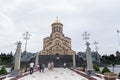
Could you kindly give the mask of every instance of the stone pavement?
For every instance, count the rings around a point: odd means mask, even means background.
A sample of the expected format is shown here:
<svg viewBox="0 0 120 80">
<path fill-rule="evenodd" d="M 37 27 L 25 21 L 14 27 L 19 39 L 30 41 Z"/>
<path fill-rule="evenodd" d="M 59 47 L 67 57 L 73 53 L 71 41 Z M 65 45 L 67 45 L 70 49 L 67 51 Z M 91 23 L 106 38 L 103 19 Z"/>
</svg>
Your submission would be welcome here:
<svg viewBox="0 0 120 80">
<path fill-rule="evenodd" d="M 50 71 L 47 69 L 46 68 L 44 73 L 40 73 L 39 71 L 36 72 L 31 75 L 30 74 L 26 76 L 19 79 L 17 80 L 88 80 L 88 79 L 74 72 L 69 69 L 65 68 L 67 69 L 61 68 L 54 68 L 54 70 L 52 71 Z"/>
</svg>

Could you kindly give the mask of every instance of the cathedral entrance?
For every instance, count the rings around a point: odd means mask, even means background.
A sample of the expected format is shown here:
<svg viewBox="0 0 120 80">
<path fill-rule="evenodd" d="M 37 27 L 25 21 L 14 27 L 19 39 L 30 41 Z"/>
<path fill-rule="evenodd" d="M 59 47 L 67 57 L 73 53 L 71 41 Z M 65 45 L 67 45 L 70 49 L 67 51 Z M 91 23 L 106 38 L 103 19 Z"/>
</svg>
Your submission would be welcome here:
<svg viewBox="0 0 120 80">
<path fill-rule="evenodd" d="M 56 53 L 57 56 L 59 56 L 59 53 Z"/>
<path fill-rule="evenodd" d="M 57 61 L 61 58 L 59 58 L 59 55 L 60 54 L 56 53 L 56 59 Z"/>
</svg>

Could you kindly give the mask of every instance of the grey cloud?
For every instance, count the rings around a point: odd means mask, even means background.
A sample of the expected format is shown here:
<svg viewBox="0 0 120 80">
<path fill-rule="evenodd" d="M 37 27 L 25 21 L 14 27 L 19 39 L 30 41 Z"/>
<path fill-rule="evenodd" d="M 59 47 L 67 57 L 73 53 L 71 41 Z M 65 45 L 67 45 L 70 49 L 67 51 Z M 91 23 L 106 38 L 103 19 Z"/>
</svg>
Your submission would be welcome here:
<svg viewBox="0 0 120 80">
<path fill-rule="evenodd" d="M 3 12 L 13 23 L 13 30 L 11 30 L 11 34 L 8 34 L 9 29 L 7 25 L 6 29 L 8 29 L 1 32 L 0 34 L 4 37 L 0 41 L 1 42 L 5 40 L 8 35 L 9 37 L 6 39 L 12 38 L 10 41 L 11 43 L 17 41 L 17 40 L 21 40 L 23 44 L 22 43 L 22 48 L 24 51 L 24 40 L 22 39 L 22 35 L 25 31 L 29 31 L 32 35 L 28 45 L 28 50 L 32 52 L 36 52 L 37 51 L 42 50 L 43 41 L 43 37 L 44 38 L 50 35 L 51 31 L 51 24 L 55 19 L 57 15 L 62 23 L 63 23 L 64 27 L 64 34 L 72 39 L 72 47 L 76 52 L 81 51 L 85 51 L 86 46 L 84 41 L 81 36 L 84 31 L 88 31 L 91 34 L 89 42 L 93 43 L 95 40 L 99 42 L 99 50 L 101 54 L 110 54 L 115 52 L 118 47 L 117 44 L 116 33 L 116 29 L 119 29 L 118 25 L 113 27 L 113 24 L 119 24 L 120 19 L 119 0 L 104 0 L 99 1 L 93 0 L 92 1 L 88 0 L 75 0 L 77 1 L 71 0 L 62 0 L 58 1 L 54 0 L 50 1 L 51 0 L 29 0 L 23 1 L 25 0 L 20 1 L 20 0 L 17 1 L 13 0 L 12 2 L 0 2 L 1 3 L 0 9 L 1 7 Z M 6 45 L 10 43 L 4 44 L 3 45 L 2 42 L 0 47 L 4 48 L 4 46 L 7 50 L 4 51 L 9 51 L 14 50 L 8 46 L 9 47 L 5 47 Z M 94 50 L 94 45 L 92 43 L 91 45 L 92 50 Z M 1 48 L 1 52 L 5 52 L 3 51 L 5 50 Z M 2 6 L 9 4 L 7 5 L 9 6 L 5 7 Z M 2 25 L 3 29 L 5 26 Z M 6 36 L 5 38 L 3 35 L 7 35 Z M 13 46 L 12 44 L 9 45 Z M 10 5 L 12 4 L 13 6 Z M 11 35 L 14 34 L 16 35 Z"/>
</svg>

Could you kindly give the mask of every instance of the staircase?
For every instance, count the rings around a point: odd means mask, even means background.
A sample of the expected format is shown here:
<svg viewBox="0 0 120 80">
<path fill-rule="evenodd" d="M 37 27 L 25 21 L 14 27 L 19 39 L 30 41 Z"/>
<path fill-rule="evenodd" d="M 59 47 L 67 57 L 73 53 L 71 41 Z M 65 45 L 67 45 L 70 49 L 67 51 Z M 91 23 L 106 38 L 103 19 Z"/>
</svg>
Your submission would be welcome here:
<svg viewBox="0 0 120 80">
<path fill-rule="evenodd" d="M 39 55 L 39 64 L 40 64 L 44 63 L 47 68 L 48 63 L 52 61 L 54 63 L 54 67 L 63 67 L 63 64 L 66 63 L 67 63 L 67 67 L 72 67 L 73 65 L 73 56 L 71 55 Z M 76 66 L 79 67 L 84 63 L 84 61 L 80 56 L 79 58 L 77 54 L 75 57 L 76 57 Z M 33 57 L 29 62 L 29 63 L 34 61 L 35 63 L 35 57 Z"/>
</svg>

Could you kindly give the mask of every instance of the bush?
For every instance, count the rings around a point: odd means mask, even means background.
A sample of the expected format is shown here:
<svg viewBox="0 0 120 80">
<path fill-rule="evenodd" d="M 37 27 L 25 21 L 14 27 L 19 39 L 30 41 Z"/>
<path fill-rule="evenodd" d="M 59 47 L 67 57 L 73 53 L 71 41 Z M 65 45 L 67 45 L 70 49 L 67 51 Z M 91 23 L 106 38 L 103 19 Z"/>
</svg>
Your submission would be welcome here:
<svg viewBox="0 0 120 80">
<path fill-rule="evenodd" d="M 5 66 L 2 66 L 1 71 L 0 69 L 0 74 L 7 74 L 7 70 L 6 70 Z"/>
<path fill-rule="evenodd" d="M 14 66 L 12 66 L 11 71 L 14 70 Z"/>
<path fill-rule="evenodd" d="M 95 71 L 100 71 L 99 66 L 95 64 L 94 63 L 93 67 Z"/>
<path fill-rule="evenodd" d="M 29 67 L 28 63 L 25 67 L 25 73 L 28 69 Z"/>
<path fill-rule="evenodd" d="M 111 71 L 106 67 L 104 67 L 102 71 L 103 74 L 107 72 L 110 73 Z"/>
<path fill-rule="evenodd" d="M 83 70 L 85 73 L 86 64 L 82 64 Z"/>
</svg>

